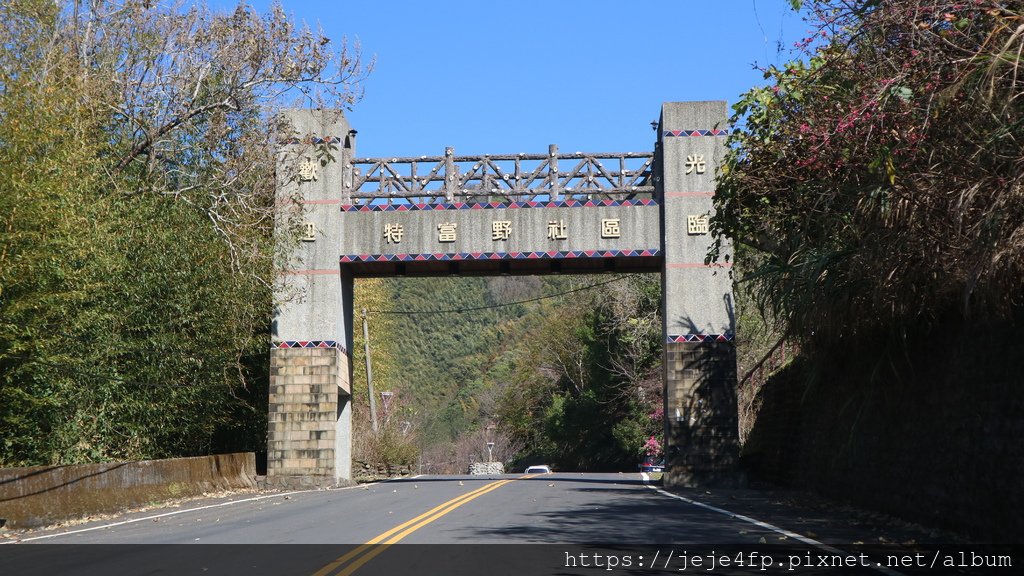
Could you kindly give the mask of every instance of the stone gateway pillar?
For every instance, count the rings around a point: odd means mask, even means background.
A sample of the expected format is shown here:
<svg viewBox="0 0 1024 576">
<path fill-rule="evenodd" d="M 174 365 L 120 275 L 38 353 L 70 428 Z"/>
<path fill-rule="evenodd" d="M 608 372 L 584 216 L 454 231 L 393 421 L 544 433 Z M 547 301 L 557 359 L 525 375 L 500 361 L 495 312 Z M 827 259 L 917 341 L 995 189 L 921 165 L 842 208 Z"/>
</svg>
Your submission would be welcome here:
<svg viewBox="0 0 1024 576">
<path fill-rule="evenodd" d="M 662 108 L 658 144 L 661 178 L 658 184 L 663 202 L 662 219 L 664 355 L 666 467 L 663 483 L 667 486 L 728 485 L 736 482 L 739 447 L 736 387 L 735 321 L 731 275 L 731 244 L 722 251 L 730 257 L 730 261 L 705 265 L 705 257 L 712 242 L 708 225 L 713 208 L 716 169 L 726 150 L 728 111 L 725 101 L 665 103 Z"/>
<path fill-rule="evenodd" d="M 339 268 L 338 251 L 342 234 L 339 207 L 342 201 L 339 195 L 348 161 L 354 152 L 354 137 L 341 111 L 291 110 L 283 114 L 293 134 L 285 138 L 278 159 L 277 202 L 282 206 L 301 204 L 300 241 L 285 265 L 275 296 L 278 303 L 272 329 L 268 429 L 268 485 L 275 487 L 326 487 L 351 482 L 351 369 L 353 276 Z M 280 222 L 278 234 L 289 234 Z"/>
</svg>

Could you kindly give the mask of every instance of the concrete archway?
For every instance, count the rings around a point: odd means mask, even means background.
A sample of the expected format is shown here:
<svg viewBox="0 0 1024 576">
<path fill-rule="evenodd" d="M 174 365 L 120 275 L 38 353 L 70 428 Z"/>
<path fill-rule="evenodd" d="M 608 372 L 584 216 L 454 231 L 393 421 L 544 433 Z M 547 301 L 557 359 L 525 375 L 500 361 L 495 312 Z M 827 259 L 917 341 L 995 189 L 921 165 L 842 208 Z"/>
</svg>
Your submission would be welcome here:
<svg viewBox="0 0 1024 576">
<path fill-rule="evenodd" d="M 280 154 L 278 196 L 284 202 L 297 197 L 303 203 L 305 236 L 282 275 L 281 294 L 292 296 L 276 312 L 272 347 L 268 444 L 268 483 L 279 486 L 324 486 L 351 480 L 351 363 L 353 278 L 366 276 L 527 274 L 656 271 L 662 274 L 666 451 L 665 485 L 716 484 L 733 481 L 738 450 L 736 391 L 735 321 L 729 263 L 710 265 L 703 262 L 709 247 L 708 218 L 713 214 L 714 172 L 725 151 L 727 109 L 725 101 L 667 103 L 663 105 L 655 150 L 648 153 L 560 154 L 553 145 L 546 154 L 457 157 L 452 149 L 436 158 L 355 158 L 355 133 L 339 111 L 293 110 L 286 114 L 300 136 L 286 141 Z"/>
</svg>

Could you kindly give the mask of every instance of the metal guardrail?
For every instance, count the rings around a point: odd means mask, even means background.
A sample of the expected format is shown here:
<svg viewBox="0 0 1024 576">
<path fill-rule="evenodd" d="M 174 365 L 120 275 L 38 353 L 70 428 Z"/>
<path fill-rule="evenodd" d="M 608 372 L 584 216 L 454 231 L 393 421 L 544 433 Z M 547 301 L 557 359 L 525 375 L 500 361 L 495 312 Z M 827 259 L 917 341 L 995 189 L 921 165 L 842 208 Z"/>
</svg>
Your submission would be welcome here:
<svg viewBox="0 0 1024 576">
<path fill-rule="evenodd" d="M 559 154 L 557 146 L 551 145 L 547 154 L 527 154 L 456 156 L 452 147 L 446 148 L 444 156 L 409 158 L 357 158 L 350 160 L 349 173 L 344 191 L 345 200 L 349 203 L 385 199 L 416 203 L 442 203 L 488 201 L 557 201 L 563 199 L 608 199 L 617 200 L 653 197 L 655 188 L 653 175 L 654 153 L 585 153 Z"/>
</svg>

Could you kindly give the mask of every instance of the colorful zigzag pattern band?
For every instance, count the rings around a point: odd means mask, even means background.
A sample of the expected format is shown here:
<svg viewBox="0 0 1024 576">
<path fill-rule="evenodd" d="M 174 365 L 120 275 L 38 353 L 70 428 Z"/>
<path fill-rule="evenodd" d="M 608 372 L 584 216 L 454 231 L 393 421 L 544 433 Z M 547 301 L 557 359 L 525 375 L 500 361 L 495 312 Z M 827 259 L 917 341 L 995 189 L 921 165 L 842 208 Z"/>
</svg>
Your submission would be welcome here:
<svg viewBox="0 0 1024 576">
<path fill-rule="evenodd" d="M 559 258 L 596 258 L 619 257 L 652 257 L 661 255 L 660 249 L 647 249 L 643 250 L 606 250 L 560 251 L 513 252 L 474 252 L 452 253 L 418 254 L 377 254 L 343 255 L 339 258 L 341 263 L 369 262 L 419 262 L 442 261 L 479 260 L 498 260 L 513 259 L 517 260 Z"/>
<path fill-rule="evenodd" d="M 310 340 L 306 341 L 276 341 L 271 343 L 271 349 L 278 349 L 311 348 L 334 349 L 338 349 L 347 353 L 346 349 L 338 341 L 328 340 Z"/>
<path fill-rule="evenodd" d="M 666 130 L 662 132 L 663 137 L 689 137 L 712 136 L 722 136 L 730 134 L 728 129 L 713 129 L 709 130 L 695 129 L 685 129 L 683 130 Z"/>
<path fill-rule="evenodd" d="M 676 343 L 693 342 L 700 343 L 723 342 L 734 342 L 735 336 L 729 332 L 725 334 L 697 334 L 675 335 L 669 335 L 665 338 L 667 343 Z"/>
<path fill-rule="evenodd" d="M 652 199 L 636 199 L 632 200 L 566 200 L 545 202 L 541 201 L 499 202 L 449 203 L 381 204 L 359 205 L 341 205 L 341 212 L 396 212 L 426 210 L 468 210 L 491 209 L 532 208 L 596 207 L 658 206 L 657 201 Z"/>
<path fill-rule="evenodd" d="M 732 342 L 736 338 L 732 333 L 724 334 L 700 334 L 668 335 L 665 342 L 672 343 L 693 343 Z M 336 348 L 346 352 L 344 347 L 339 342 L 330 340 L 309 340 L 307 341 L 282 341 L 272 342 L 271 348 L 276 349 L 319 348 Z"/>
</svg>

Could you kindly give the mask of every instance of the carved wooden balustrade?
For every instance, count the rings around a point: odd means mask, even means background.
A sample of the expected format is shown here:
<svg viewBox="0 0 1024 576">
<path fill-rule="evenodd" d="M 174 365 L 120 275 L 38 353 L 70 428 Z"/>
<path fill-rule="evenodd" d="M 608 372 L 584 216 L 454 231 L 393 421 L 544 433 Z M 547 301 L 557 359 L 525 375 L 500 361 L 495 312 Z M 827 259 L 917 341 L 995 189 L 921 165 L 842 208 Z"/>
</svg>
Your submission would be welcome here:
<svg viewBox="0 0 1024 576">
<path fill-rule="evenodd" d="M 471 156 L 456 156 L 449 146 L 442 157 L 394 158 L 356 158 L 351 160 L 343 191 L 345 203 L 393 202 L 430 204 L 464 202 L 511 202 L 556 201 L 568 199 L 604 199 L 618 200 L 654 197 L 653 169 L 654 153 L 582 153 L 560 154 L 556 146 L 551 144 L 548 154 L 518 154 Z"/>
</svg>

